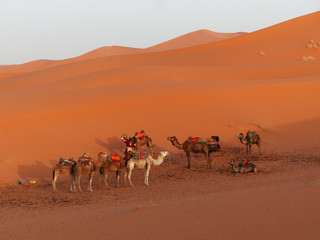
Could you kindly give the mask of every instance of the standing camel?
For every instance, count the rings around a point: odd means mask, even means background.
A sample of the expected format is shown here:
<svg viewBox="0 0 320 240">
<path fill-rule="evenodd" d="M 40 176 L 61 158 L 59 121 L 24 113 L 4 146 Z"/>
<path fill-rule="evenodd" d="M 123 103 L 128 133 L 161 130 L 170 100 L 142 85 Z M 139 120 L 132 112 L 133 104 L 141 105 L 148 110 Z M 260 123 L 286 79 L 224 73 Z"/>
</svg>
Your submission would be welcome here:
<svg viewBox="0 0 320 240">
<path fill-rule="evenodd" d="M 151 166 L 163 164 L 164 159 L 169 153 L 166 151 L 161 151 L 157 159 L 155 159 L 151 156 L 149 154 L 146 158 L 140 159 L 136 159 L 132 158 L 128 161 L 127 166 L 127 170 L 124 177 L 125 179 L 125 183 L 126 185 L 127 175 L 131 186 L 134 187 L 134 186 L 132 183 L 131 178 L 132 172 L 134 168 L 141 169 L 145 168 L 146 169 L 145 176 L 144 184 L 148 186 L 149 184 L 148 180 L 149 174 L 149 172 L 151 168 Z"/>
<path fill-rule="evenodd" d="M 82 191 L 80 184 L 80 180 L 82 175 L 89 175 L 89 181 L 87 190 L 89 191 L 93 191 L 92 187 L 92 183 L 94 172 L 98 169 L 100 169 L 103 164 L 103 162 L 101 158 L 95 163 L 91 160 L 91 154 L 89 153 L 84 153 L 79 159 L 75 167 L 74 172 L 74 176 L 73 181 L 74 179 L 74 185 L 76 181 L 80 191 Z"/>
<path fill-rule="evenodd" d="M 138 148 L 145 145 L 150 149 L 152 155 L 153 157 L 154 153 L 152 146 L 152 139 L 145 134 L 143 130 L 139 133 L 144 135 L 141 137 L 138 136 L 138 134 L 135 134 L 132 138 L 132 140 L 134 144 L 134 148 L 138 151 Z M 123 140 L 128 140 L 128 138 L 126 134 L 123 134 L 122 137 Z"/>
<path fill-rule="evenodd" d="M 60 158 L 59 163 L 53 169 L 53 181 L 52 183 L 54 191 L 57 191 L 56 186 L 56 182 L 59 175 L 70 175 L 71 177 L 71 181 L 70 190 L 71 192 L 76 191 L 74 184 L 73 178 L 75 166 L 76 166 L 76 161 L 73 160 L 73 158 L 67 159 Z"/>
<path fill-rule="evenodd" d="M 211 168 L 212 162 L 210 158 L 210 154 L 211 152 L 219 150 L 220 146 L 218 147 L 214 146 L 210 146 L 204 142 L 202 141 L 193 141 L 195 142 L 190 141 L 190 138 L 186 140 L 183 144 L 180 144 L 175 136 L 171 137 L 168 137 L 167 140 L 171 142 L 173 146 L 185 152 L 187 156 L 188 166 L 187 168 L 191 169 L 191 164 L 190 153 L 200 153 L 204 154 L 207 159 L 207 165 L 206 169 L 207 169 Z"/>
<path fill-rule="evenodd" d="M 250 160 L 251 156 L 251 147 L 254 143 L 255 144 L 258 146 L 259 150 L 259 154 L 261 154 L 261 141 L 260 137 L 256 131 L 248 131 L 246 135 L 246 137 L 245 138 L 243 133 L 240 133 L 235 136 L 239 139 L 241 143 L 246 145 L 246 150 L 247 156 Z"/>
<path fill-rule="evenodd" d="M 127 164 L 127 161 L 133 156 L 133 152 L 129 152 L 126 154 L 126 158 L 123 158 L 118 155 L 118 159 L 114 160 L 110 154 L 102 152 L 100 152 L 98 156 L 98 162 L 102 160 L 103 164 L 99 170 L 100 174 L 98 185 L 99 186 L 101 182 L 101 178 L 104 177 L 104 182 L 107 187 L 108 187 L 107 181 L 108 173 L 111 172 L 116 172 L 117 187 L 121 186 L 120 185 L 119 182 L 121 169 L 125 168 Z"/>
</svg>

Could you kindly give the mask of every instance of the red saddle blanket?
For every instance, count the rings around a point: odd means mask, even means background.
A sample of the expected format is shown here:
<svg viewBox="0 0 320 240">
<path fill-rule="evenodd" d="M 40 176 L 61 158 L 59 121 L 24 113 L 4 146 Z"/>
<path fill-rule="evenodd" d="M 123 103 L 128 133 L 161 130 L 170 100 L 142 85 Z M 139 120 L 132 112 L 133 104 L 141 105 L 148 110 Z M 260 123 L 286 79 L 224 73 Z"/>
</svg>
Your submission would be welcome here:
<svg viewBox="0 0 320 240">
<path fill-rule="evenodd" d="M 244 159 L 246 160 L 242 160 L 245 165 L 248 165 L 246 164 L 250 163 L 252 162 L 248 159 Z"/>
<path fill-rule="evenodd" d="M 143 132 L 138 132 L 134 135 L 139 139 L 140 139 L 144 137 L 145 135 L 145 133 Z"/>
<path fill-rule="evenodd" d="M 89 157 L 85 157 L 85 161 L 87 162 L 91 162 L 92 161 Z"/>
<path fill-rule="evenodd" d="M 114 162 L 119 162 L 120 159 L 118 154 L 110 154 L 111 157 Z"/>
<path fill-rule="evenodd" d="M 209 141 L 211 143 L 215 143 L 216 141 L 215 140 L 211 138 Z"/>
<path fill-rule="evenodd" d="M 200 137 L 193 137 L 195 138 L 191 138 L 190 141 L 191 142 L 195 142 L 200 140 Z"/>
</svg>

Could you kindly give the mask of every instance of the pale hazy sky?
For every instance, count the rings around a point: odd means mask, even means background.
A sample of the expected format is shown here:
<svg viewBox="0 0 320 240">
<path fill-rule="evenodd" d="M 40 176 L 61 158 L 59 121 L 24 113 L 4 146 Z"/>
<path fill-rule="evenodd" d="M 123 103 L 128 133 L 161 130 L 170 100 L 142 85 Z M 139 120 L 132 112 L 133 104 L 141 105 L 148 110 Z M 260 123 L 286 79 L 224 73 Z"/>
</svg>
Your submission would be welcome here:
<svg viewBox="0 0 320 240">
<path fill-rule="evenodd" d="M 112 0 L 0 0 L 0 64 L 17 64 L 39 59 L 64 59 L 74 57 L 103 46 L 109 46 L 116 45 L 143 48 L 151 46 L 187 33 L 201 29 L 206 29 L 217 32 L 252 32 L 293 18 L 320 10 L 320 0 Z"/>
</svg>

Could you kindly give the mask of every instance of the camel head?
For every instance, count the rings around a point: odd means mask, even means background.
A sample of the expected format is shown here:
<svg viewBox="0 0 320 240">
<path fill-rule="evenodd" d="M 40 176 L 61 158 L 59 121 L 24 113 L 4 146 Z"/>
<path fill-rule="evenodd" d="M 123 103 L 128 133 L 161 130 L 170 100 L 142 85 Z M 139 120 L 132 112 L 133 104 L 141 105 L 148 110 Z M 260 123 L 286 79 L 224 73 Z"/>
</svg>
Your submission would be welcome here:
<svg viewBox="0 0 320 240">
<path fill-rule="evenodd" d="M 167 140 L 173 142 L 173 141 L 177 141 L 177 138 L 174 136 L 170 137 L 168 137 Z"/>
<path fill-rule="evenodd" d="M 100 152 L 98 156 L 101 157 L 102 157 L 106 158 L 108 155 L 108 153 L 102 152 Z"/>
<path fill-rule="evenodd" d="M 240 133 L 235 136 L 240 140 L 241 143 L 246 144 L 246 138 L 245 138 L 243 133 Z"/>
<path fill-rule="evenodd" d="M 167 151 L 161 151 L 160 154 L 163 158 L 167 156 L 168 154 L 169 156 L 169 152 Z"/>
<path fill-rule="evenodd" d="M 231 160 L 226 162 L 232 166 L 235 166 L 235 164 L 234 160 Z"/>
<path fill-rule="evenodd" d="M 238 133 L 240 134 L 237 134 L 234 136 L 240 139 L 243 139 L 244 138 L 244 134 L 242 133 Z"/>
</svg>

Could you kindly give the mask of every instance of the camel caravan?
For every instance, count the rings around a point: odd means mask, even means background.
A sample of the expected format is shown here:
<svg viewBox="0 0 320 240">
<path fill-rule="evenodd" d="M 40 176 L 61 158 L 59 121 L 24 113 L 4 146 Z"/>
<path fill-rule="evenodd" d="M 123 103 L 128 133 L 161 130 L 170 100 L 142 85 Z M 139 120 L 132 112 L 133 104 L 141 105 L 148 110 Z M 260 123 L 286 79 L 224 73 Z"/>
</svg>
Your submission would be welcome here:
<svg viewBox="0 0 320 240">
<path fill-rule="evenodd" d="M 123 158 L 117 153 L 113 153 L 99 152 L 97 162 L 93 161 L 91 153 L 85 153 L 79 157 L 78 162 L 72 158 L 68 159 L 60 158 L 59 162 L 53 169 L 53 179 L 52 183 L 54 191 L 57 191 L 56 182 L 60 175 L 67 175 L 71 177 L 70 186 L 70 192 L 82 191 L 80 184 L 81 177 L 85 175 L 88 176 L 88 182 L 87 191 L 93 191 L 92 185 L 93 177 L 95 173 L 99 174 L 98 189 L 100 185 L 103 177 L 104 183 L 108 187 L 107 179 L 110 172 L 115 172 L 116 176 L 116 187 L 120 187 L 120 176 L 121 170 L 125 170 L 124 179 L 125 186 L 128 180 L 131 186 L 134 187 L 131 179 L 132 173 L 134 169 L 145 169 L 144 185 L 149 185 L 149 173 L 152 166 L 156 166 L 162 164 L 167 156 L 171 153 L 167 151 L 161 151 L 158 157 L 154 158 L 154 153 L 152 139 L 146 135 L 142 129 L 140 132 L 136 132 L 132 137 L 128 137 L 125 133 L 121 136 L 121 140 L 126 146 Z M 173 146 L 186 153 L 187 161 L 187 168 L 191 169 L 191 153 L 204 155 L 207 160 L 206 169 L 211 169 L 212 165 L 212 161 L 210 157 L 210 153 L 219 151 L 220 147 L 219 143 L 220 139 L 218 136 L 213 136 L 209 139 L 205 139 L 197 137 L 190 137 L 180 144 L 176 136 L 166 138 Z M 245 137 L 242 132 L 236 135 L 242 144 L 246 145 L 246 153 L 247 159 L 243 160 L 237 165 L 233 159 L 227 162 L 230 166 L 230 172 L 239 173 L 257 172 L 256 165 L 251 160 L 251 145 L 256 144 L 259 149 L 259 155 L 261 152 L 261 141 L 257 132 L 253 131 L 248 131 Z M 138 151 L 143 146 L 149 147 L 150 154 L 146 151 Z"/>
</svg>

